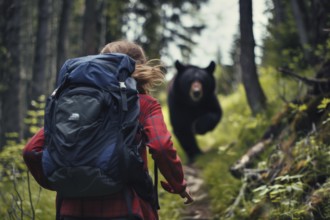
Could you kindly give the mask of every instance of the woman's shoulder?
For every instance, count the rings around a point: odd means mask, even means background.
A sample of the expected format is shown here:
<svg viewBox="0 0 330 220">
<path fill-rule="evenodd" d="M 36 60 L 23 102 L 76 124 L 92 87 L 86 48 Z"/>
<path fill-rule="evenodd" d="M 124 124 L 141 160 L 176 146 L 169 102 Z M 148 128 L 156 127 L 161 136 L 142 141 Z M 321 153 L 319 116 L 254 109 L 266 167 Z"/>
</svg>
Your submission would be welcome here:
<svg viewBox="0 0 330 220">
<path fill-rule="evenodd" d="M 148 103 L 153 104 L 158 103 L 158 100 L 150 95 L 146 94 L 139 94 L 139 98 L 141 103 Z"/>
<path fill-rule="evenodd" d="M 160 104 L 157 99 L 147 94 L 139 94 L 140 107 L 141 111 L 145 112 L 149 112 L 154 110 L 157 109 L 161 108 L 160 105 Z"/>
</svg>

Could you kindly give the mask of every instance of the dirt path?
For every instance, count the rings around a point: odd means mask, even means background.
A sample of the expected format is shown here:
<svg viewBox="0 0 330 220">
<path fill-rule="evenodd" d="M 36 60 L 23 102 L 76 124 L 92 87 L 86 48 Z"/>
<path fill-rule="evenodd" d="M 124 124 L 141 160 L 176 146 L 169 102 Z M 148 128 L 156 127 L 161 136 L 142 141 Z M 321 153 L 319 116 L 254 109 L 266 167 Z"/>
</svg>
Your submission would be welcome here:
<svg viewBox="0 0 330 220">
<path fill-rule="evenodd" d="M 212 215 L 210 209 L 210 201 L 206 188 L 204 184 L 204 180 L 200 177 L 200 172 L 196 167 L 192 166 L 184 166 L 184 170 L 185 176 L 187 180 L 190 191 L 194 199 L 195 200 L 193 204 L 184 207 L 182 211 L 182 220 L 191 220 L 195 219 L 204 220 L 208 220 L 212 219 Z"/>
</svg>

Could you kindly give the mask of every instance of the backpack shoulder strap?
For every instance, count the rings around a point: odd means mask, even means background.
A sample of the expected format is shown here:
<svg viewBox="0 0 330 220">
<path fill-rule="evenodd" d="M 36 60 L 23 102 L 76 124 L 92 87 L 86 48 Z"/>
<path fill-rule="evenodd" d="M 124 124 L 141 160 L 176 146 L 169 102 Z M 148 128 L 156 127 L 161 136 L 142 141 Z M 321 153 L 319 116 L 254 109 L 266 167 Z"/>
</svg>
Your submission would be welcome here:
<svg viewBox="0 0 330 220">
<path fill-rule="evenodd" d="M 154 160 L 154 187 L 155 203 L 155 207 L 158 211 L 160 208 L 158 193 L 158 168 L 156 163 Z"/>
</svg>

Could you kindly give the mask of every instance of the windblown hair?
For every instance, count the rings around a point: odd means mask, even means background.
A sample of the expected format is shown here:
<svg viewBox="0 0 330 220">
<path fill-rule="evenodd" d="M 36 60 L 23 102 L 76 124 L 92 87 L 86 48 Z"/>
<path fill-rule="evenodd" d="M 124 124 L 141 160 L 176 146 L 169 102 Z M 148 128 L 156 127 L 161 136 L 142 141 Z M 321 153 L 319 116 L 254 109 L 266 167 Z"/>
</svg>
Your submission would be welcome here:
<svg viewBox="0 0 330 220">
<path fill-rule="evenodd" d="M 144 51 L 141 46 L 133 42 L 125 40 L 118 40 L 120 41 L 115 41 L 108 44 L 101 50 L 101 54 L 108 53 L 122 53 L 127 55 L 134 59 L 136 63 L 135 70 L 132 74 L 132 76 L 137 82 L 137 88 L 140 93 L 145 93 L 147 94 L 154 90 L 154 88 L 160 85 L 164 82 L 164 72 L 165 68 L 161 61 L 157 59 L 147 60 Z"/>
</svg>

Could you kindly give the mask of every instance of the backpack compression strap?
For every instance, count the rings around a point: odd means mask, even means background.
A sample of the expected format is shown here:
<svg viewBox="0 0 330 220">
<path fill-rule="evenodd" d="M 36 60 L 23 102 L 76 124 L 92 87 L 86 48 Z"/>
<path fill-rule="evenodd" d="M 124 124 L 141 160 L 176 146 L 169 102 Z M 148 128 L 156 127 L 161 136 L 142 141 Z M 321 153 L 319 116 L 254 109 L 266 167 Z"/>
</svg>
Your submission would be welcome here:
<svg viewBox="0 0 330 220">
<path fill-rule="evenodd" d="M 120 90 L 122 105 L 122 110 L 124 111 L 128 111 L 127 102 L 127 89 L 125 83 L 126 82 L 120 81 L 119 82 Z"/>
<path fill-rule="evenodd" d="M 122 110 L 124 111 L 128 111 L 127 102 L 127 86 L 126 88 L 125 80 L 126 76 L 124 76 L 128 73 L 121 72 L 120 74 L 119 72 L 119 84 L 121 97 L 122 105 Z"/>
<path fill-rule="evenodd" d="M 154 162 L 154 186 L 155 202 L 155 207 L 158 211 L 160 208 L 160 207 L 158 195 L 158 168 L 155 161 Z"/>
</svg>

